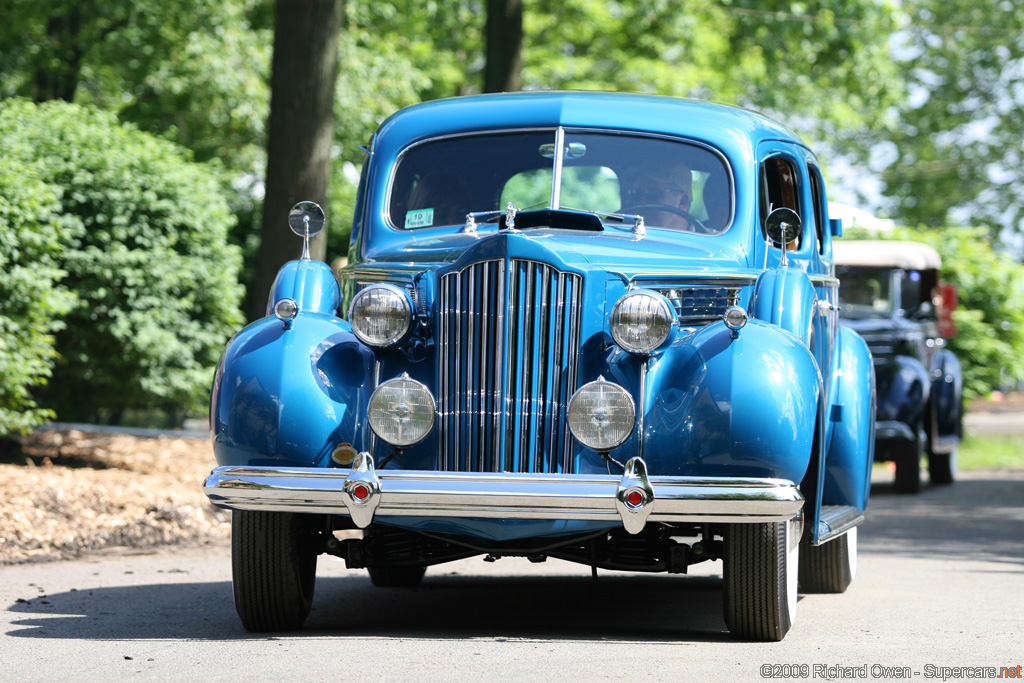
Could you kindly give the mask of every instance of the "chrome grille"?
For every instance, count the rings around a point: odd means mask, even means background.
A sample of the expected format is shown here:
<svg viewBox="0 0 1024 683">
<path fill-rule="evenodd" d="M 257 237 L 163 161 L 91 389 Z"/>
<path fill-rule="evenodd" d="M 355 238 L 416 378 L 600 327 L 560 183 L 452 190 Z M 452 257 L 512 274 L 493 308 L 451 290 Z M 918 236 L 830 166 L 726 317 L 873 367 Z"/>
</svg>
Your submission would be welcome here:
<svg viewBox="0 0 1024 683">
<path fill-rule="evenodd" d="M 566 424 L 565 408 L 576 386 L 582 298 L 582 278 L 530 260 L 493 260 L 482 262 L 440 278 L 438 331 L 440 468 L 444 471 L 506 472 L 571 472 L 570 438 Z"/>
<path fill-rule="evenodd" d="M 738 304 L 741 286 L 695 285 L 688 284 L 684 286 L 667 287 L 663 286 L 653 287 L 667 298 L 674 306 L 680 325 L 684 327 L 701 326 L 720 320 L 728 307 Z"/>
<path fill-rule="evenodd" d="M 891 332 L 874 333 L 866 332 L 861 332 L 861 335 L 868 346 L 872 355 L 873 363 L 877 365 L 883 363 L 890 361 L 897 353 L 896 346 Z"/>
</svg>

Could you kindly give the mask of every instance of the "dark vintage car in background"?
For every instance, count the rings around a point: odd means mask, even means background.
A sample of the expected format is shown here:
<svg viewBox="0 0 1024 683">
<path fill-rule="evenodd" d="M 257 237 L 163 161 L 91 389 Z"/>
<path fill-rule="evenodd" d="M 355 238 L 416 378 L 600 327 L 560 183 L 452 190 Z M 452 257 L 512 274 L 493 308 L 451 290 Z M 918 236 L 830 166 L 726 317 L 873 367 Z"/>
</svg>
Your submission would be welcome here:
<svg viewBox="0 0 1024 683">
<path fill-rule="evenodd" d="M 956 456 L 962 432 L 962 372 L 957 358 L 947 347 L 946 340 L 956 333 L 950 314 L 957 306 L 955 288 L 941 281 L 941 257 L 932 247 L 917 242 L 874 240 L 837 243 L 835 250 L 836 271 L 842 282 L 840 290 L 841 324 L 860 333 L 871 349 L 876 372 L 877 392 L 876 460 L 895 462 L 895 488 L 901 492 L 918 492 L 921 486 L 921 457 L 926 457 L 931 484 L 952 484 L 956 473 Z"/>
<path fill-rule="evenodd" d="M 868 500 L 874 438 L 874 380 L 869 350 L 857 333 L 839 326 L 832 240 L 841 227 L 829 219 L 821 170 L 811 149 L 774 121 L 741 109 L 667 98 L 620 94 L 536 92 L 456 98 L 415 105 L 385 120 L 367 148 L 355 213 L 349 264 L 337 276 L 323 263 L 303 257 L 284 265 L 270 294 L 266 317 L 244 328 L 228 345 L 212 387 L 211 426 L 218 466 L 204 484 L 211 502 L 233 510 L 232 559 L 236 608 L 247 630 L 270 631 L 300 628 L 310 609 L 319 553 L 342 557 L 349 568 L 365 568 L 376 586 L 416 586 L 428 566 L 475 556 L 565 560 L 598 569 L 684 574 L 697 562 L 723 561 L 725 622 L 740 639 L 780 640 L 794 620 L 798 586 L 805 592 L 843 592 L 856 572 L 856 533 Z M 291 228 L 306 238 L 323 227 L 324 215 L 315 204 L 301 203 L 291 212 Z"/>
</svg>

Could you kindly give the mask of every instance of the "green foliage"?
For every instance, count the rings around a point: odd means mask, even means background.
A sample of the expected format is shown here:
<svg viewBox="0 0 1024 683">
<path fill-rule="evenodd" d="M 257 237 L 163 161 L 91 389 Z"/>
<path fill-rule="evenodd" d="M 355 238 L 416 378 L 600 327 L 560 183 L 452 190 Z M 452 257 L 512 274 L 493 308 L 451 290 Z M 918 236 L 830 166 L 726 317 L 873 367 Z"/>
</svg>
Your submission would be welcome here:
<svg viewBox="0 0 1024 683">
<path fill-rule="evenodd" d="M 216 169 L 191 162 L 183 149 L 119 123 L 111 113 L 55 101 L 36 106 L 20 100 L 0 101 L 0 137 L 14 141 L 23 153 L 14 159 L 25 174 L 34 174 L 58 189 L 63 248 L 58 264 L 66 273 L 63 284 L 79 296 L 64 318 L 66 328 L 57 332 L 55 348 L 61 357 L 42 399 L 64 420 L 95 419 L 98 410 L 115 417 L 126 409 L 159 407 L 195 410 L 202 404 L 223 344 L 242 319 L 237 308 L 241 293 L 237 280 L 241 257 L 225 240 L 233 218 L 223 197 Z"/>
<path fill-rule="evenodd" d="M 57 284 L 64 273 L 57 266 L 61 250 L 56 219 L 58 206 L 56 193 L 21 165 L 13 161 L 15 141 L 9 139 L 4 122 L 0 117 L 0 146 L 8 156 L 0 157 L 0 272 L 4 273 L 0 281 L 0 438 L 26 432 L 41 421 L 52 417 L 52 412 L 38 406 L 30 390 L 45 383 L 50 375 L 55 354 L 53 333 L 61 327 L 61 317 L 74 298 Z"/>
<path fill-rule="evenodd" d="M 256 169 L 262 156 L 263 137 L 269 99 L 268 83 L 272 29 L 267 23 L 265 0 L 179 0 L 170 4 L 159 0 L 106 0 L 102 3 L 84 3 L 71 0 L 5 0 L 0 38 L 0 97 L 25 96 L 39 102 L 57 98 L 101 107 L 153 134 L 166 135 L 194 150 L 197 160 L 219 158 L 228 166 L 247 173 Z"/>
<path fill-rule="evenodd" d="M 987 226 L 994 235 L 1005 229 L 1024 232 L 1024 205 L 1019 201 L 1024 189 L 1024 68 L 1024 2 L 975 2 L 971 0 L 919 0 L 901 7 L 905 14 L 894 54 L 906 80 L 909 96 L 901 99 L 881 138 L 894 161 L 884 169 L 884 193 L 893 199 L 892 215 L 907 224 L 935 227 L 958 221 Z"/>
<path fill-rule="evenodd" d="M 1004 251 L 998 249 L 984 228 L 945 227 L 941 229 L 920 229 L 900 228 L 891 232 L 869 235 L 876 239 L 892 239 L 922 242 L 934 247 L 942 258 L 942 279 L 958 286 L 959 308 L 953 313 L 958 334 L 949 341 L 949 345 L 961 362 L 964 372 L 964 396 L 968 399 L 988 393 L 1008 381 L 1024 380 L 1024 266 Z M 843 239 L 868 235 L 862 232 L 850 232 Z"/>
</svg>

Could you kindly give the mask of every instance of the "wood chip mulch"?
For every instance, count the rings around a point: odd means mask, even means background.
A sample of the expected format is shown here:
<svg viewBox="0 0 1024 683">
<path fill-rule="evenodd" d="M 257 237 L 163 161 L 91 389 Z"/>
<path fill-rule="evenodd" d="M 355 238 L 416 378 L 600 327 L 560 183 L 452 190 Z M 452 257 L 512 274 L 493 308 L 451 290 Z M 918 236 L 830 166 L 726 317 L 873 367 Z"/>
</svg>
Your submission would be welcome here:
<svg viewBox="0 0 1024 683">
<path fill-rule="evenodd" d="M 230 537 L 230 513 L 210 505 L 202 491 L 203 479 L 216 464 L 209 440 L 171 436 L 139 437 L 120 434 L 92 433 L 69 429 L 42 429 L 22 439 L 23 459 L 17 464 L 0 464 L 0 565 L 79 557 L 86 553 L 113 548 L 139 549 L 171 544 L 225 543 Z"/>
</svg>

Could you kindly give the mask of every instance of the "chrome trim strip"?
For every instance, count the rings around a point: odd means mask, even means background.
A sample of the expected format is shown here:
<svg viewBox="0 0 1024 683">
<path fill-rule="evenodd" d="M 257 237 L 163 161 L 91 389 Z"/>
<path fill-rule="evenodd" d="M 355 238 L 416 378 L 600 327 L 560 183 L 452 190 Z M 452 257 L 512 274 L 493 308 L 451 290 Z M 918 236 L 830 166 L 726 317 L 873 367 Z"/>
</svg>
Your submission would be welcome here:
<svg viewBox="0 0 1024 683">
<path fill-rule="evenodd" d="M 600 475 L 436 472 L 392 470 L 379 470 L 375 473 L 379 494 L 375 516 L 416 516 L 515 519 L 550 519 L 597 520 L 615 524 L 623 520 L 617 507 L 620 493 L 632 486 L 650 490 L 650 500 L 644 502 L 648 522 L 770 522 L 790 520 L 803 506 L 804 500 L 795 483 L 779 479 L 649 476 L 644 483 L 635 466 L 629 479 L 615 475 Z M 204 491 L 212 503 L 222 508 L 348 515 L 346 483 L 353 470 L 336 468 L 287 468 L 230 466 L 215 468 L 204 484 Z M 360 481 L 366 481 L 374 473 L 365 471 L 367 463 L 361 460 Z M 366 518 L 354 521 L 370 523 Z"/>
<path fill-rule="evenodd" d="M 560 201 L 561 179 L 563 165 L 565 138 L 565 129 L 559 125 L 555 131 L 555 148 L 553 162 L 553 179 L 550 200 L 550 208 L 557 210 L 560 208 Z"/>
<path fill-rule="evenodd" d="M 818 525 L 819 537 L 815 545 L 820 545 L 840 536 L 865 521 L 865 515 L 854 506 L 836 505 L 822 505 Z"/>
</svg>

